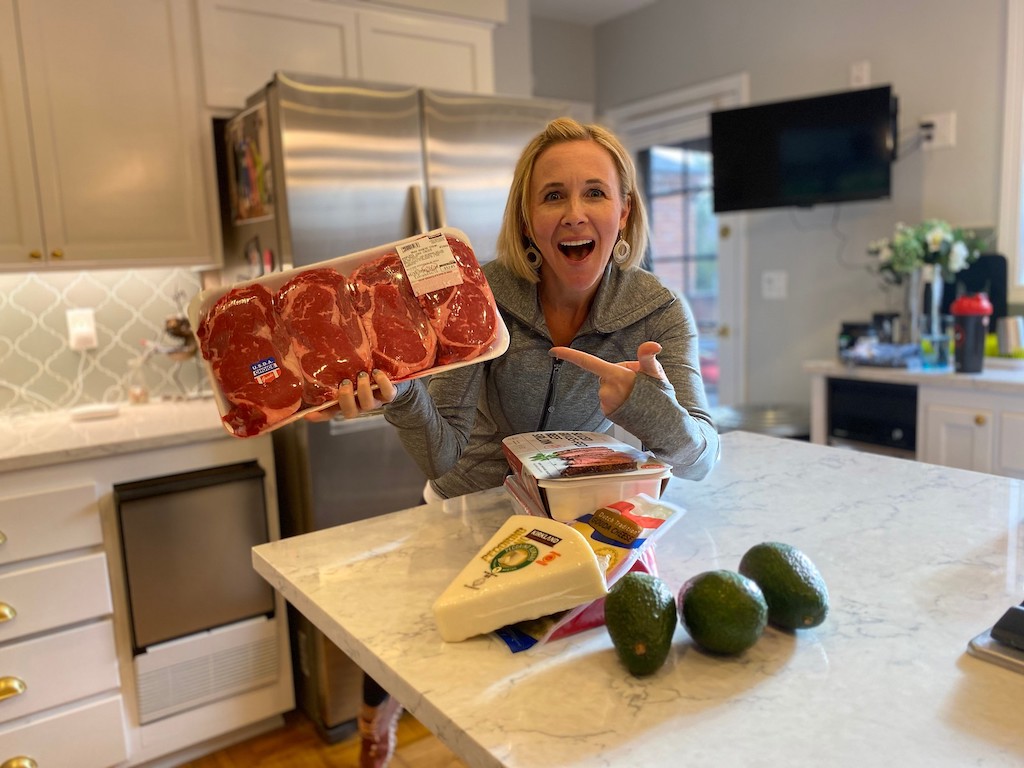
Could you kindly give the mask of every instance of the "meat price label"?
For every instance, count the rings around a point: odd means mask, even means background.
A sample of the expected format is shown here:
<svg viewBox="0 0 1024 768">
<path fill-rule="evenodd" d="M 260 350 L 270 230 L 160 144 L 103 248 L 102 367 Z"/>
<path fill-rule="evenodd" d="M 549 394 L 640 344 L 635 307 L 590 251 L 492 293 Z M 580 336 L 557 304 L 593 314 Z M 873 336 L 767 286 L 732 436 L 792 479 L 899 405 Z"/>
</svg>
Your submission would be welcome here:
<svg viewBox="0 0 1024 768">
<path fill-rule="evenodd" d="M 398 253 L 409 279 L 412 290 L 417 297 L 427 293 L 462 284 L 464 279 L 444 233 L 427 236 L 399 246 Z"/>
</svg>

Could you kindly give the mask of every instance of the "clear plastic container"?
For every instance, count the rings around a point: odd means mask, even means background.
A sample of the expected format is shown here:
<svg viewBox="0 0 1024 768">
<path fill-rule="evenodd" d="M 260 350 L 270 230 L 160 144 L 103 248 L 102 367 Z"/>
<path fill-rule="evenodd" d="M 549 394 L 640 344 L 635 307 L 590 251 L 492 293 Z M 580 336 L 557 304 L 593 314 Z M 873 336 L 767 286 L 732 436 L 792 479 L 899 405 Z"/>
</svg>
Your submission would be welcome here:
<svg viewBox="0 0 1024 768">
<path fill-rule="evenodd" d="M 658 474 L 597 476 L 592 478 L 565 481 L 553 480 L 539 480 L 538 484 L 546 511 L 551 518 L 564 522 L 572 522 L 582 515 L 621 500 L 644 494 L 656 499 L 660 498 L 671 477 L 671 470 L 666 468 Z"/>
</svg>

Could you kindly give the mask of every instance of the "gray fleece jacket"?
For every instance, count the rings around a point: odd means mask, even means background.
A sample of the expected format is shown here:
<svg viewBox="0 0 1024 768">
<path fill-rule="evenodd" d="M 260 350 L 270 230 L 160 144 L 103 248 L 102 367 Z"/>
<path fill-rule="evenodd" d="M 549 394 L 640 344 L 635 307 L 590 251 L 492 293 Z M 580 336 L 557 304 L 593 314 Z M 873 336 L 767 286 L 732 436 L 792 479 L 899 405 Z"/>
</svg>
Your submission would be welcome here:
<svg viewBox="0 0 1024 768">
<path fill-rule="evenodd" d="M 571 346 L 612 362 L 636 360 L 638 346 L 645 341 L 658 341 L 664 350 L 658 355 L 669 383 L 640 373 L 628 400 L 606 418 L 598 405 L 598 377 L 572 364 L 548 356 L 552 343 L 534 285 L 520 279 L 495 260 L 483 266 L 511 340 L 507 352 L 499 357 L 400 385 L 397 399 L 384 407 L 385 418 L 398 428 L 402 442 L 441 496 L 448 498 L 501 485 L 509 468 L 500 444 L 507 435 L 545 430 L 606 432 L 614 422 L 642 441 L 646 449 L 673 466 L 675 476 L 697 480 L 707 475 L 719 457 L 719 437 L 711 419 L 699 369 L 696 323 L 688 304 L 648 272 L 638 269 L 623 271 L 609 263 L 590 312 Z"/>
</svg>

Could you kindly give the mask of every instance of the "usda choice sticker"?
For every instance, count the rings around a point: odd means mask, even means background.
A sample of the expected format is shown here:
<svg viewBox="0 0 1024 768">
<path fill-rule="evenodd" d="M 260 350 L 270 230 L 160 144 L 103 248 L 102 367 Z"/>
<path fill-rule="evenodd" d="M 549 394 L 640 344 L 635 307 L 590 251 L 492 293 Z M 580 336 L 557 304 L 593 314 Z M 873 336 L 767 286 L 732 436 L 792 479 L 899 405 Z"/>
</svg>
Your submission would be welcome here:
<svg viewBox="0 0 1024 768">
<path fill-rule="evenodd" d="M 491 561 L 490 566 L 492 573 L 500 573 L 513 571 L 523 568 L 535 561 L 539 554 L 538 548 L 532 544 L 524 543 L 517 543 L 498 552 Z"/>
<path fill-rule="evenodd" d="M 270 357 L 259 361 L 251 365 L 251 371 L 256 382 L 262 385 L 268 384 L 282 375 L 280 370 L 274 358 Z"/>
</svg>

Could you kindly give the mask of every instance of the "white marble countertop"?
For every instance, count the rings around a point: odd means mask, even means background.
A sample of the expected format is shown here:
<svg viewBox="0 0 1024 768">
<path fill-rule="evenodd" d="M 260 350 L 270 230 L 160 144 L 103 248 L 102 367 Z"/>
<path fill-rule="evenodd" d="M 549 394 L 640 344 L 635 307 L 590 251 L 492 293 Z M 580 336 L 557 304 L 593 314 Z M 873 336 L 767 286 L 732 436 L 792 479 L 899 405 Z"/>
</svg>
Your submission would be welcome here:
<svg viewBox="0 0 1024 768">
<path fill-rule="evenodd" d="M 782 540 L 803 549 L 817 564 L 831 591 L 831 612 L 822 626 L 790 635 L 770 628 L 756 646 L 737 658 L 715 658 L 695 649 L 680 626 L 667 664 L 651 678 L 633 679 L 619 663 L 605 629 L 596 629 L 515 655 L 490 635 L 447 645 L 436 632 L 431 603 L 513 509 L 501 488 L 255 547 L 254 567 L 335 643 L 380 682 L 472 767 L 709 766 L 1018 766 L 1024 763 L 1024 745 L 1019 716 L 1024 676 L 968 655 L 966 644 L 1022 599 L 1024 584 L 1024 482 L 742 432 L 724 434 L 722 463 L 701 483 L 673 480 L 666 497 L 688 510 L 657 546 L 660 574 L 674 591 L 689 577 L 711 568 L 735 569 L 747 547 L 764 540 Z"/>
<path fill-rule="evenodd" d="M 1005 393 L 1013 395 L 1024 395 L 1024 360 L 1011 359 L 1005 362 L 999 359 L 986 358 L 980 373 L 958 373 L 948 370 L 912 370 L 896 368 L 848 365 L 837 360 L 810 360 L 803 363 L 803 370 L 813 375 L 822 375 L 850 379 L 946 387 Z"/>
<path fill-rule="evenodd" d="M 68 411 L 22 414 L 0 413 L 0 471 L 10 471 L 179 444 L 220 438 L 233 439 L 223 427 L 216 406 L 211 398 L 186 401 L 155 401 L 140 405 L 122 404 L 116 417 L 91 420 L 73 421 Z"/>
</svg>

